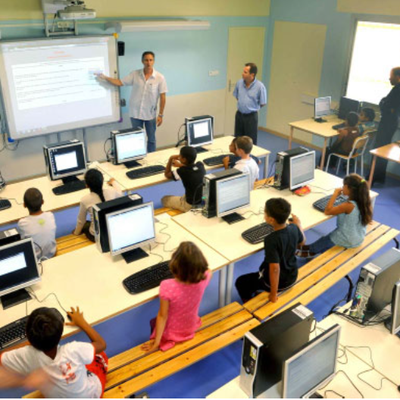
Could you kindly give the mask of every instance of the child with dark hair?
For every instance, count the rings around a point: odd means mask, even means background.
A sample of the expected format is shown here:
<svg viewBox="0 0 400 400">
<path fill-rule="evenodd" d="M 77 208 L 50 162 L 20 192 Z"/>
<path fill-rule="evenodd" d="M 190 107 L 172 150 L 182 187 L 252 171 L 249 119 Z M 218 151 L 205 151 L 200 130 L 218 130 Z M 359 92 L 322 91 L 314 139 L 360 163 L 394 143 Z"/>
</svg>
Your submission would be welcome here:
<svg viewBox="0 0 400 400">
<path fill-rule="evenodd" d="M 356 174 L 350 174 L 344 178 L 342 187 L 335 190 L 324 211 L 325 215 L 330 215 L 337 216 L 337 228 L 329 234 L 322 237 L 312 244 L 301 247 L 296 254 L 301 257 L 311 258 L 317 254 L 322 253 L 336 245 L 348 248 L 353 248 L 361 245 L 365 237 L 367 225 L 372 222 L 372 209 L 368 183 L 360 176 Z M 337 206 L 333 206 L 337 197 L 342 194 L 348 197 L 348 201 Z"/>
<path fill-rule="evenodd" d="M 297 261 L 295 255 L 297 247 L 305 243 L 305 236 L 299 218 L 293 214 L 290 223 L 286 224 L 291 212 L 291 204 L 282 198 L 272 198 L 267 201 L 265 205 L 265 213 L 264 217 L 265 221 L 273 227 L 274 232 L 264 238 L 264 245 L 265 257 L 263 262 L 259 268 L 259 272 L 246 274 L 241 276 L 236 280 L 235 285 L 243 302 L 250 300 L 258 291 L 266 291 L 270 293 L 269 299 L 273 302 L 278 301 L 278 292 L 286 289 L 292 286 L 296 281 L 298 273 Z"/>
<path fill-rule="evenodd" d="M 18 230 L 22 238 L 32 238 L 35 245 L 35 249 L 38 259 L 45 258 L 49 259 L 55 255 L 56 251 L 56 225 L 54 216 L 52 212 L 42 212 L 42 206 L 44 203 L 42 194 L 37 188 L 31 188 L 25 191 L 23 202 L 24 202 L 24 207 L 28 209 L 29 213 L 29 216 L 23 218 L 18 221 Z"/>
<path fill-rule="evenodd" d="M 344 128 L 338 130 L 338 135 L 337 139 L 333 145 L 328 148 L 326 154 L 325 159 L 326 163 L 330 154 L 335 153 L 345 155 L 349 155 L 352 149 L 355 139 L 360 136 L 360 132 L 357 126 L 359 119 L 358 114 L 354 112 L 349 112 L 346 118 L 345 124 Z"/>
<path fill-rule="evenodd" d="M 76 228 L 72 234 L 79 235 L 83 232 L 90 241 L 95 242 L 94 234 L 93 217 L 92 207 L 96 204 L 117 198 L 122 196 L 121 188 L 113 177 L 107 182 L 110 187 L 105 189 L 103 189 L 104 178 L 101 172 L 96 169 L 89 169 L 85 175 L 85 182 L 87 187 L 91 191 L 81 199 Z M 88 212 L 90 216 L 90 221 L 85 220 Z"/>
<path fill-rule="evenodd" d="M 371 132 L 376 130 L 377 129 L 377 125 L 374 120 L 375 120 L 375 111 L 371 108 L 363 108 L 360 114 L 358 128 L 361 135 L 365 132 Z"/>
<path fill-rule="evenodd" d="M 48 380 L 47 384 L 40 388 L 44 397 L 55 398 L 100 398 L 104 391 L 108 366 L 108 358 L 104 352 L 106 344 L 102 337 L 87 323 L 79 309 L 72 308 L 68 313 L 71 322 L 66 325 L 76 326 L 86 333 L 92 343 L 78 342 L 74 341 L 61 346 L 59 344 L 63 332 L 64 318 L 57 309 L 42 307 L 33 311 L 28 318 L 26 329 L 27 337 L 30 345 L 0 354 L 0 363 L 6 369 L 21 376 L 29 376 L 33 371 L 41 370 L 47 374 Z"/>
<path fill-rule="evenodd" d="M 159 348 L 164 351 L 173 347 L 175 343 L 185 341 L 193 338 L 197 329 L 201 326 L 201 320 L 198 314 L 199 307 L 205 290 L 211 278 L 212 274 L 209 270 L 207 261 L 199 248 L 193 242 L 182 242 L 172 256 L 169 266 L 174 278 L 165 280 L 161 282 L 159 291 L 160 307 L 157 317 L 150 322 L 152 329 L 151 337 L 154 341 L 144 345 L 142 348 L 147 351 L 153 351 Z"/>
<path fill-rule="evenodd" d="M 177 196 L 169 195 L 165 196 L 161 199 L 163 207 L 167 207 L 185 212 L 201 204 L 203 179 L 205 175 L 205 168 L 202 162 L 195 163 L 197 152 L 194 147 L 185 146 L 180 149 L 180 154 L 171 156 L 167 164 L 165 172 L 165 177 L 176 181 L 181 180 L 185 189 L 185 196 Z M 172 170 L 173 166 L 178 169 Z"/>
</svg>

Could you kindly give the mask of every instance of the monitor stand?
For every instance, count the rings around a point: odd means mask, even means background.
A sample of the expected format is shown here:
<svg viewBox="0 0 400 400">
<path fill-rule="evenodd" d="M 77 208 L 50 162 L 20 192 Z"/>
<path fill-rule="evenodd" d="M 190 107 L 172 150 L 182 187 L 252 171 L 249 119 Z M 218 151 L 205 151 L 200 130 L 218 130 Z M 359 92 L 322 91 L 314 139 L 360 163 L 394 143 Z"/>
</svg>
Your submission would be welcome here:
<svg viewBox="0 0 400 400">
<path fill-rule="evenodd" d="M 131 250 L 122 254 L 122 256 L 126 262 L 126 263 L 130 263 L 149 256 L 149 254 L 140 248 L 136 248 L 138 249 Z"/>
<path fill-rule="evenodd" d="M 14 292 L 4 295 L 0 298 L 4 310 L 5 310 L 11 307 L 22 303 L 26 301 L 31 300 L 31 296 L 26 289 L 21 289 Z"/>
<path fill-rule="evenodd" d="M 195 147 L 195 148 L 198 154 L 199 153 L 208 152 L 209 150 L 205 148 L 201 147 Z"/>
<path fill-rule="evenodd" d="M 68 177 L 62 178 L 63 185 L 58 186 L 52 189 L 53 193 L 57 195 L 70 193 L 73 192 L 82 190 L 86 188 L 86 186 L 85 182 L 80 180 L 75 176 L 72 176 Z"/>
<path fill-rule="evenodd" d="M 234 213 L 227 215 L 221 218 L 229 224 L 232 224 L 238 222 L 245 219 L 244 218 L 242 215 L 241 215 L 235 212 Z"/>
<path fill-rule="evenodd" d="M 138 167 L 142 166 L 143 165 L 138 162 L 134 160 L 132 161 L 130 161 L 123 163 L 125 167 L 129 169 L 131 168 Z"/>
<path fill-rule="evenodd" d="M 328 121 L 327 120 L 322 118 L 314 118 L 314 121 L 319 123 L 323 123 Z"/>
</svg>

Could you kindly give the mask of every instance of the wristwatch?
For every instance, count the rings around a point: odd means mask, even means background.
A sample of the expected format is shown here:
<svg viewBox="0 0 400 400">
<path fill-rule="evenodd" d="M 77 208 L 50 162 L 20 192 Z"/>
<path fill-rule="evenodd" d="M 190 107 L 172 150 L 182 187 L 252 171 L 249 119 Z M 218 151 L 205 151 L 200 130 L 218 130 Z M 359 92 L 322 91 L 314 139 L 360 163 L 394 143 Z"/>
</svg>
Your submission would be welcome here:
<svg viewBox="0 0 400 400">
<path fill-rule="evenodd" d="M 158 116 L 162 118 L 163 116 L 163 114 L 158 114 Z"/>
</svg>

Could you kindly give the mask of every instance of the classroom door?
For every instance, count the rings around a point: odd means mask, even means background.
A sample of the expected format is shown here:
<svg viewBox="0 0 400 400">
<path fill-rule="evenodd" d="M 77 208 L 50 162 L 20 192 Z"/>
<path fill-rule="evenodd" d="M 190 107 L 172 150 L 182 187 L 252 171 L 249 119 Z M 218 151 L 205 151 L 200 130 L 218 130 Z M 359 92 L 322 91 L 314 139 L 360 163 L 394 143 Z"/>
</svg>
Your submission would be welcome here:
<svg viewBox="0 0 400 400">
<path fill-rule="evenodd" d="M 236 83 L 241 77 L 244 65 L 249 62 L 253 62 L 257 65 L 258 69 L 257 79 L 261 80 L 263 75 L 263 64 L 264 46 L 265 28 L 257 27 L 237 27 L 229 29 L 228 57 L 227 64 L 227 79 L 225 103 L 225 112 L 224 135 L 233 135 L 234 131 L 234 120 L 237 107 L 237 102 L 232 93 Z"/>
</svg>

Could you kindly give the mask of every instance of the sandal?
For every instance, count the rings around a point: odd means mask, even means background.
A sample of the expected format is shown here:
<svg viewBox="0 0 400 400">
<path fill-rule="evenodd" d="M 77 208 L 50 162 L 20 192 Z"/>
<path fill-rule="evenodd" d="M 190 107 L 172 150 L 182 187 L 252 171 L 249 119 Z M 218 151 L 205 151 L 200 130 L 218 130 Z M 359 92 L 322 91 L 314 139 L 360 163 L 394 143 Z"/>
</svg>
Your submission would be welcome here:
<svg viewBox="0 0 400 400">
<path fill-rule="evenodd" d="M 296 250 L 295 252 L 295 256 L 309 260 L 313 259 L 316 255 L 317 254 L 312 253 L 311 254 L 309 250 L 304 250 L 301 246 L 301 248 Z"/>
</svg>

